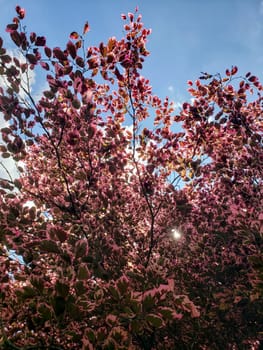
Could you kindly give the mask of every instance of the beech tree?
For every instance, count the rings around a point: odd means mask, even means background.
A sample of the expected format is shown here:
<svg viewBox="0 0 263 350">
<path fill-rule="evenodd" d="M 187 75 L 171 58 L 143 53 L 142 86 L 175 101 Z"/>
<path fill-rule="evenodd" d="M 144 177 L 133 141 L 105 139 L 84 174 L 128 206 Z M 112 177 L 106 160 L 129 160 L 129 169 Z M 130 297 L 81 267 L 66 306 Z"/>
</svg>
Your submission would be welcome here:
<svg viewBox="0 0 263 350">
<path fill-rule="evenodd" d="M 12 158 L 17 165 L 18 176 L 14 178 L 2 160 L 1 164 L 7 175 L 0 180 L 0 297 L 1 319 L 0 344 L 3 349 L 257 349 L 261 347 L 263 318 L 262 291 L 263 262 L 262 257 L 263 190 L 262 185 L 263 154 L 262 143 L 263 122 L 262 87 L 258 78 L 250 73 L 240 77 L 236 66 L 226 70 L 225 75 L 204 73 L 196 82 L 188 81 L 192 101 L 183 104 L 180 112 L 176 113 L 172 102 L 154 95 L 148 79 L 141 75 L 144 59 L 149 55 L 146 44 L 150 31 L 144 27 L 138 12 L 123 15 L 125 35 L 120 41 L 114 37 L 95 47 L 85 47 L 85 38 L 89 31 L 89 24 L 85 23 L 82 33 L 72 32 L 64 48 L 50 48 L 45 37 L 32 32 L 28 33 L 24 24 L 25 10 L 17 5 L 16 16 L 6 29 L 20 54 L 11 56 L 0 38 L 0 74 L 7 84 L 0 88 L 0 112 L 7 126 L 1 129 L 1 160 Z M 47 88 L 37 99 L 30 89 L 30 71 L 45 71 Z M 179 133 L 174 126 L 177 122 L 182 126 Z M 15 258 L 10 257 L 10 251 L 15 252 Z"/>
</svg>

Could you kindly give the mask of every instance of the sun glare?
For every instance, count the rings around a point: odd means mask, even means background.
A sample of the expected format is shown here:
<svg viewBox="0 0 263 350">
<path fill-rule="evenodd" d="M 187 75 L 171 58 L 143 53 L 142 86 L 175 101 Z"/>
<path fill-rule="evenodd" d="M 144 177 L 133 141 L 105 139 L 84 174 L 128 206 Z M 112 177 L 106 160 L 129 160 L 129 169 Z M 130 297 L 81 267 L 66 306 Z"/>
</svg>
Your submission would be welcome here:
<svg viewBox="0 0 263 350">
<path fill-rule="evenodd" d="M 173 228 L 171 231 L 172 234 L 174 239 L 177 240 L 179 240 L 182 236 L 181 232 L 176 228 Z"/>
</svg>

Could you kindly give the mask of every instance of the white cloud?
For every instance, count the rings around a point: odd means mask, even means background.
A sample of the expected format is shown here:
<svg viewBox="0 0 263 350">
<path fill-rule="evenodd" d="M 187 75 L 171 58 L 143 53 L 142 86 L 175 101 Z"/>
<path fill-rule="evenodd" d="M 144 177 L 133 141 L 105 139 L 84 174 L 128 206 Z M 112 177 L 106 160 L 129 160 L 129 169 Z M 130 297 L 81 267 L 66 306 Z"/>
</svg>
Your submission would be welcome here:
<svg viewBox="0 0 263 350">
<path fill-rule="evenodd" d="M 18 177 L 18 173 L 17 169 L 16 164 L 12 158 L 11 157 L 7 158 L 2 158 L 0 155 L 0 178 L 10 180 L 10 175 L 12 179 Z M 3 127 L 8 127 L 8 122 L 4 120 L 3 115 L 4 114 L 0 113 L 0 129 L 5 128 Z M 0 135 L 0 146 L 2 143 L 3 145 L 1 133 Z"/>
<path fill-rule="evenodd" d="M 10 175 L 12 179 L 19 177 L 19 174 L 16 164 L 12 157 L 4 158 L 0 156 L 0 178 L 6 179 L 10 180 Z M 28 72 L 21 75 L 22 86 L 27 90 L 29 86 L 30 92 L 32 87 L 35 82 L 35 71 L 29 70 Z M 15 57 L 22 63 L 24 63 L 25 59 L 20 52 L 12 50 L 6 51 L 12 58 Z M 8 83 L 5 76 L 0 75 L 0 85 L 4 90 L 8 87 Z M 3 115 L 4 114 L 0 113 L 0 129 L 5 128 L 3 127 L 8 127 L 9 123 L 5 120 Z M 21 89 L 18 96 L 21 100 L 25 100 L 27 94 Z M 2 139 L 1 132 L 0 135 L 0 145 L 4 144 Z M 14 64 L 11 61 L 10 65 Z"/>
<path fill-rule="evenodd" d="M 28 86 L 30 91 L 35 82 L 35 73 L 34 71 L 29 69 L 28 71 L 20 75 L 22 86 L 25 90 L 28 90 Z M 25 63 L 26 61 L 23 55 L 17 50 L 7 50 L 7 54 L 13 59 L 13 58 L 17 58 L 21 63 Z M 2 75 L 0 75 L 0 86 L 4 88 L 8 87 L 8 83 L 6 77 Z M 26 96 L 25 92 L 21 89 L 19 93 L 19 97 L 23 100 Z M 8 65 L 14 65 L 13 61 Z"/>
<path fill-rule="evenodd" d="M 182 103 L 178 101 L 172 101 L 173 107 L 176 111 L 176 109 L 181 109 L 182 107 Z"/>
<path fill-rule="evenodd" d="M 168 90 L 170 93 L 174 93 L 174 88 L 171 84 L 169 87 L 168 85 Z"/>
<path fill-rule="evenodd" d="M 16 164 L 12 158 L 4 159 L 0 157 L 0 179 L 14 180 L 16 178 L 18 178 L 19 174 L 19 173 L 17 169 Z M 11 179 L 10 178 L 11 176 Z"/>
<path fill-rule="evenodd" d="M 181 98 L 175 93 L 175 89 L 173 85 L 169 85 L 167 89 L 169 93 L 169 96 L 171 100 L 173 107 L 176 110 L 180 110 L 182 106 Z"/>
<path fill-rule="evenodd" d="M 45 90 L 49 90 L 49 85 L 47 81 L 44 81 L 44 83 L 38 87 L 36 91 L 34 92 L 33 97 L 35 101 L 39 101 L 43 95 L 43 93 Z"/>
</svg>

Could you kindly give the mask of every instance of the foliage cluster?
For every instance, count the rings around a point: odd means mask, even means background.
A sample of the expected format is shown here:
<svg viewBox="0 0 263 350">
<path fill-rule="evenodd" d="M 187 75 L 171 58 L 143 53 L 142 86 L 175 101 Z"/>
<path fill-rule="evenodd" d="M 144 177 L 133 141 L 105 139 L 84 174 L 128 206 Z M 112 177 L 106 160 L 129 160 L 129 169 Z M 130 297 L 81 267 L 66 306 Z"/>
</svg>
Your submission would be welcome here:
<svg viewBox="0 0 263 350">
<path fill-rule="evenodd" d="M 11 176 L 0 180 L 0 275 L 1 349 L 12 349 L 258 349 L 262 338 L 262 283 L 263 265 L 262 254 L 263 198 L 262 179 L 263 160 L 262 137 L 263 127 L 261 85 L 258 78 L 249 73 L 244 77 L 237 76 L 237 66 L 227 70 L 224 76 L 204 73 L 196 82 L 188 82 L 192 100 L 183 104 L 181 111 L 177 114 L 168 98 L 163 101 L 153 93 L 149 81 L 141 75 L 144 60 L 148 55 L 146 43 L 151 30 L 144 28 L 139 13 L 123 15 L 125 35 L 120 41 L 113 37 L 95 47 L 85 48 L 85 36 L 90 30 L 87 22 L 82 33 L 72 32 L 65 48 L 49 48 L 44 36 L 26 32 L 23 22 L 25 11 L 17 5 L 17 15 L 6 28 L 24 60 L 10 55 L 0 38 L 0 74 L 6 81 L 6 87 L 0 87 L 0 113 L 8 125 L 1 130 L 1 157 L 15 159 L 20 176 L 14 180 Z M 46 72 L 47 88 L 38 100 L 30 91 L 29 72 L 41 69 Z M 12 249 L 24 259 L 10 259 L 9 253 Z M 181 239 L 175 240 L 171 232 L 176 229 L 181 231 Z M 179 132 L 173 127 L 177 122 L 183 127 Z"/>
</svg>

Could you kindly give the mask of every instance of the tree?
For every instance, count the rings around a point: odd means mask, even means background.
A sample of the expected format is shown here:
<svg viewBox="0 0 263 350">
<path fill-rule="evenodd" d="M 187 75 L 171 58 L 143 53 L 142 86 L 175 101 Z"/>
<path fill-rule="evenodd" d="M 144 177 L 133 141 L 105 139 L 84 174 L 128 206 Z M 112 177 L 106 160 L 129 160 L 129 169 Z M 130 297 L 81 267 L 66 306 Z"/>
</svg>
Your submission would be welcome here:
<svg viewBox="0 0 263 350">
<path fill-rule="evenodd" d="M 145 29 L 137 12 L 122 16 L 126 35 L 121 41 L 113 37 L 96 47 L 85 48 L 85 36 L 90 28 L 86 22 L 82 34 L 72 32 L 65 48 L 48 48 L 45 37 L 32 33 L 28 35 L 23 24 L 25 10 L 16 6 L 17 17 L 6 28 L 25 60 L 10 56 L 0 39 L 0 73 L 6 80 L 6 88 L 0 88 L 0 112 L 9 126 L 2 128 L 1 157 L 11 157 L 17 164 L 19 175 L 15 180 L 6 168 L 7 178 L 0 181 L 1 277 L 1 348 L 7 349 L 258 349 L 262 338 L 262 220 L 262 129 L 262 88 L 258 78 L 249 73 L 243 78 L 237 76 L 237 67 L 226 71 L 226 76 L 204 74 L 195 83 L 189 82 L 193 102 L 184 104 L 178 116 L 168 98 L 163 101 L 153 94 L 149 81 L 140 74 L 147 51 L 146 42 L 151 30 Z M 31 94 L 29 82 L 20 78 L 40 69 L 45 70 L 48 87 L 38 100 Z M 173 125 L 181 122 L 182 130 L 175 133 Z M 182 232 L 179 241 L 173 238 L 175 230 Z M 9 251 L 16 251 L 17 259 L 10 259 Z"/>
</svg>

